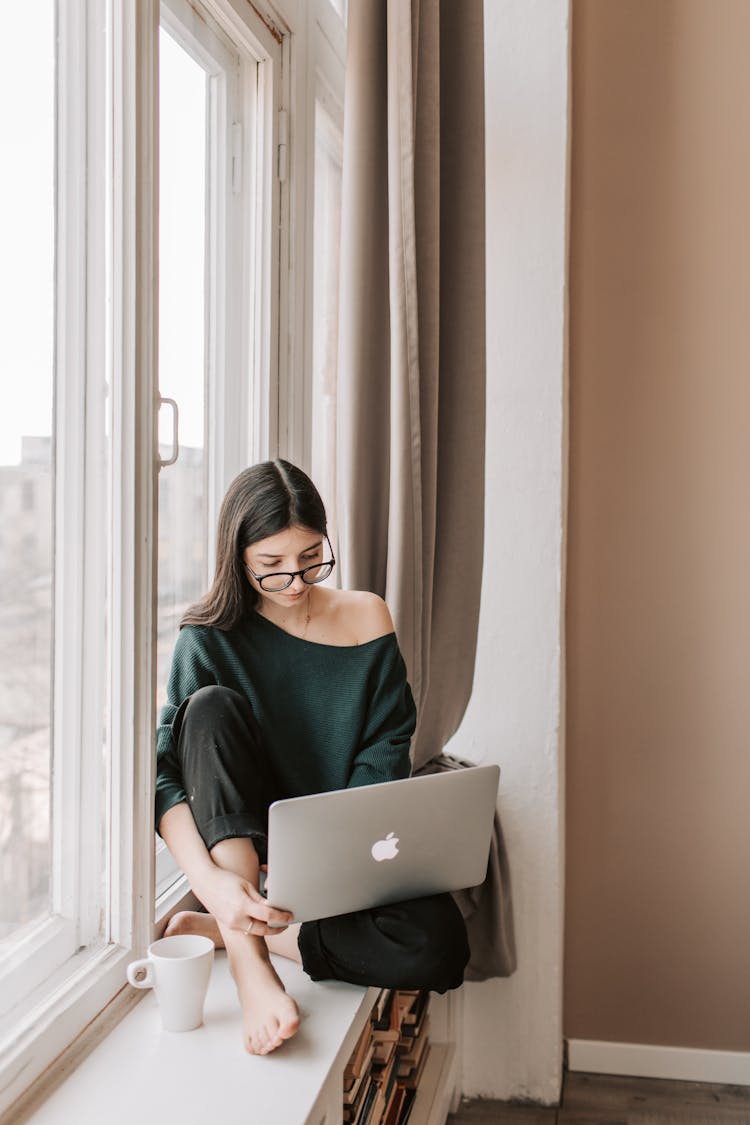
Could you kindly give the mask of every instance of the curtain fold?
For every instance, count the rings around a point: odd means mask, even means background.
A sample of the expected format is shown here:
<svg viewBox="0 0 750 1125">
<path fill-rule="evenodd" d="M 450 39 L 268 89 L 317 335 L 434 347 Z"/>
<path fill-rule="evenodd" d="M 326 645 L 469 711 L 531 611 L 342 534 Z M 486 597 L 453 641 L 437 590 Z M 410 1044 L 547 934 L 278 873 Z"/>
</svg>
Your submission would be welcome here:
<svg viewBox="0 0 750 1125">
<path fill-rule="evenodd" d="M 342 192 L 337 439 L 337 516 L 343 585 L 373 590 L 384 596 L 392 612 L 418 710 L 412 757 L 415 772 L 437 759 L 463 717 L 473 683 L 483 561 L 485 386 L 484 73 L 482 0 L 357 0 L 349 8 Z M 508 909 L 494 915 L 513 930 L 508 878 L 499 889 Z M 490 966 L 482 975 L 507 975 L 512 957 Z M 508 935 L 499 936 L 495 929 L 496 944 L 509 948 Z"/>
</svg>

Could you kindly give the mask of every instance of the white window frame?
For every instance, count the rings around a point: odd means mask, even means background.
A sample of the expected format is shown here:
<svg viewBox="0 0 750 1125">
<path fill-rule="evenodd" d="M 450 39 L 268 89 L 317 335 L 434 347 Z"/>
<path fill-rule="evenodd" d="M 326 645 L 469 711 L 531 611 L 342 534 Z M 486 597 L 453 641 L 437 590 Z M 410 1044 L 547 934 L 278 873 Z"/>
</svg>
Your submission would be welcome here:
<svg viewBox="0 0 750 1125">
<path fill-rule="evenodd" d="M 209 180 L 207 292 L 211 303 L 207 323 L 209 390 L 208 412 L 215 451 L 209 458 L 209 527 L 213 527 L 226 486 L 253 453 L 265 454 L 273 443 L 277 405 L 273 387 L 277 380 L 278 350 L 274 321 L 278 317 L 280 192 L 272 150 L 287 48 L 275 38 L 271 28 L 252 10 L 225 0 L 161 0 L 161 22 L 174 38 L 205 67 L 209 76 L 209 138 L 212 148 L 208 166 Z M 207 13 L 213 24 L 192 16 L 195 7 Z M 238 71 L 229 73 L 236 61 Z"/>
<path fill-rule="evenodd" d="M 55 774 L 53 852 L 66 858 L 53 873 L 53 907 L 76 915 L 74 927 L 63 924 L 53 972 L 31 992 L 5 1029 L 0 1077 L 0 1114 L 11 1106 L 123 988 L 125 966 L 150 932 L 151 854 L 143 838 L 143 825 L 152 820 L 153 632 L 153 490 L 155 338 L 153 308 L 155 265 L 154 117 L 155 65 L 152 0 L 131 7 L 102 0 L 68 0 L 59 7 L 57 171 L 56 525 Z M 110 752 L 105 782 L 108 795 L 107 848 L 108 899 L 100 922 L 101 905 L 91 890 L 92 856 L 101 857 L 100 828 L 86 817 L 92 805 L 101 807 L 99 770 L 88 780 L 92 761 L 101 755 L 102 716 L 107 695 Z M 111 471 L 107 480 L 86 472 L 87 459 L 98 456 L 104 419 L 100 394 L 92 389 L 104 365 L 110 374 Z M 104 588 L 109 586 L 109 635 L 119 641 L 102 649 Z M 104 530 L 96 520 L 104 492 L 109 494 L 110 526 Z M 111 307 L 104 302 L 106 275 L 110 276 Z M 99 931 L 103 940 L 85 945 Z M 17 965 L 13 980 L 24 977 Z M 112 103 L 111 125 L 105 110 Z"/>
<path fill-rule="evenodd" d="M 332 117 L 340 121 L 343 133 L 344 76 L 346 53 L 346 32 L 344 24 L 329 0 L 278 0 L 298 42 L 289 97 L 291 126 L 290 133 L 290 190 L 288 203 L 290 232 L 288 335 L 279 376 L 280 420 L 278 435 L 278 452 L 308 470 L 311 464 L 312 436 L 312 388 L 311 383 L 314 301 L 313 288 L 315 118 L 316 100 L 323 100 Z M 305 372 L 305 378 L 293 378 L 294 372 Z"/>
<path fill-rule="evenodd" d="M 211 15 L 245 57 L 258 63 L 255 77 L 246 67 L 238 96 L 244 124 L 239 142 L 239 161 L 247 195 L 241 213 L 234 218 L 239 238 L 229 234 L 226 242 L 245 258 L 234 274 L 242 277 L 242 286 L 225 295 L 225 335 L 228 351 L 224 361 L 225 380 L 216 380 L 217 395 L 213 403 L 215 432 L 225 447 L 223 459 L 215 461 L 210 489 L 209 524 L 212 528 L 227 484 L 251 460 L 275 455 L 278 427 L 279 341 L 284 332 L 285 319 L 282 310 L 286 280 L 280 264 L 285 258 L 288 234 L 285 212 L 286 183 L 278 174 L 281 121 L 288 102 L 290 59 L 290 30 L 271 4 L 258 0 L 246 6 L 237 0 L 201 0 L 201 6 Z M 225 198 L 230 201 L 229 186 Z"/>
<path fill-rule="evenodd" d="M 85 406 L 86 383 L 84 366 L 76 362 L 85 352 L 86 317 L 80 297 L 85 290 L 87 263 L 86 243 L 88 182 L 86 192 L 71 190 L 85 165 L 86 118 L 74 108 L 84 103 L 86 85 L 78 65 L 85 55 L 86 27 L 82 12 L 72 7 L 58 27 L 58 69 L 64 80 L 60 86 L 70 90 L 73 112 L 68 104 L 56 105 L 57 209 L 65 211 L 70 236 L 65 246 L 56 246 L 56 366 L 62 377 L 56 390 L 56 453 L 51 466 L 55 476 L 55 635 L 63 640 L 56 645 L 53 687 L 55 695 L 54 720 L 50 731 L 57 785 L 51 819 L 51 908 L 49 917 L 24 927 L 0 959 L 0 1018 L 7 1017 L 74 953 L 77 946 L 77 898 L 79 845 L 75 828 L 77 816 L 65 822 L 59 813 L 65 806 L 78 810 L 77 784 L 78 763 L 61 753 L 65 745 L 81 745 L 81 712 L 64 678 L 68 660 L 81 675 L 81 639 L 84 611 L 83 589 L 75 574 L 83 574 L 84 541 L 82 473 L 83 443 L 59 440 L 70 427 L 75 435 L 75 414 Z M 63 882 L 56 857 L 64 853 L 77 859 L 68 865 Z M 70 531 L 62 535 L 60 518 L 67 502 Z"/>
</svg>

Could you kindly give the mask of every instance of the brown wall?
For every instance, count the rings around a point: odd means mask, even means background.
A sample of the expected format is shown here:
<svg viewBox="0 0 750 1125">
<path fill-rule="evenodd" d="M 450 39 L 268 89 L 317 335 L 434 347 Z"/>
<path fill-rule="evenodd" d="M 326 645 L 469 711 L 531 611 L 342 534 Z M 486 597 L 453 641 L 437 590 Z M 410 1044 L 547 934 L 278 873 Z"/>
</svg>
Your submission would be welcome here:
<svg viewBox="0 0 750 1125">
<path fill-rule="evenodd" d="M 750 321 L 750 4 L 745 0 L 573 0 L 573 83 L 571 253 L 570 497 L 568 582 L 567 879 L 565 1033 L 567 1037 L 750 1051 Z"/>
</svg>

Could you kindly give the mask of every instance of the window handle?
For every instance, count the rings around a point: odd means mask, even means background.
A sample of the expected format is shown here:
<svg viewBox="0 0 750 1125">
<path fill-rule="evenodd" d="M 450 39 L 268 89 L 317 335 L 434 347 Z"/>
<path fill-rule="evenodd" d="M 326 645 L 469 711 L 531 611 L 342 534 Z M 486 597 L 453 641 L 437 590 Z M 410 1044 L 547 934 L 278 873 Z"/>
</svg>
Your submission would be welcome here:
<svg viewBox="0 0 750 1125">
<path fill-rule="evenodd" d="M 177 401 L 169 397 L 164 397 L 159 395 L 159 407 L 166 404 L 172 407 L 173 423 L 172 454 L 169 458 L 164 459 L 159 456 L 158 461 L 158 468 L 160 469 L 172 465 L 177 461 L 179 454 L 179 411 Z"/>
</svg>

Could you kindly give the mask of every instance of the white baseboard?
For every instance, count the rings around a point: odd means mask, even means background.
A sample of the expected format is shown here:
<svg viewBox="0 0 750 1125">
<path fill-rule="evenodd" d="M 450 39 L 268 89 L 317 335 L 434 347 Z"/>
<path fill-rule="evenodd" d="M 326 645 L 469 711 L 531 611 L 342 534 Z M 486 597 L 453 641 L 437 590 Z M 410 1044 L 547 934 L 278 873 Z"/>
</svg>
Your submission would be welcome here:
<svg viewBox="0 0 750 1125">
<path fill-rule="evenodd" d="M 568 1070 L 573 1071 L 650 1078 L 693 1081 L 718 1084 L 750 1085 L 750 1053 L 721 1051 L 570 1039 L 568 1043 Z"/>
</svg>

